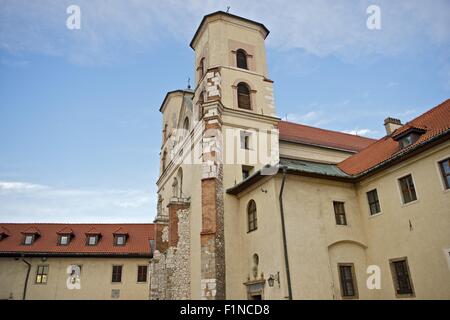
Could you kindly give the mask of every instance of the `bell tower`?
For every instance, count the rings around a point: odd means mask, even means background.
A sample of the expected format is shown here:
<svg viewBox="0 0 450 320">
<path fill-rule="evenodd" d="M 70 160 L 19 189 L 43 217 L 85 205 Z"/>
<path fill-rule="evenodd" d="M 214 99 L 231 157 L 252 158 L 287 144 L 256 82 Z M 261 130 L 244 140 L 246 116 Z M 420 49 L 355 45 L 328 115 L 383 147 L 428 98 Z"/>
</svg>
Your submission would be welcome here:
<svg viewBox="0 0 450 320">
<path fill-rule="evenodd" d="M 226 242 L 231 243 L 236 240 L 231 235 L 227 238 L 225 225 L 227 220 L 226 212 L 235 212 L 226 202 L 224 190 L 242 179 L 244 167 L 241 163 L 229 162 L 229 142 L 244 137 L 246 143 L 237 145 L 247 156 L 259 146 L 254 138 L 254 148 L 250 148 L 250 138 L 244 130 L 274 130 L 277 125 L 273 93 L 273 83 L 268 77 L 265 46 L 265 40 L 270 32 L 263 24 L 224 12 L 219 11 L 205 16 L 199 26 L 190 44 L 195 53 L 195 65 L 196 83 L 193 102 L 197 120 L 202 123 L 202 142 L 201 206 L 202 210 L 200 239 L 201 281 L 201 299 L 226 299 Z M 264 159 L 254 164 L 255 171 L 269 162 Z M 278 150 L 275 157 L 278 162 Z M 227 135 L 231 132 L 230 141 Z M 278 144 L 278 136 L 274 139 Z"/>
</svg>

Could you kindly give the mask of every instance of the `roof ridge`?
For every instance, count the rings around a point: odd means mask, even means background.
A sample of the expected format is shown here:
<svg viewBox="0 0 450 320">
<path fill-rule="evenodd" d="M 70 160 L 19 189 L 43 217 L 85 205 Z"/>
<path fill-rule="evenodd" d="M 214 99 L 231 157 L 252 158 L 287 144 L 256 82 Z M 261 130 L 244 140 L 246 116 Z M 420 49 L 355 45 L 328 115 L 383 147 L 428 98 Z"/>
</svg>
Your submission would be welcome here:
<svg viewBox="0 0 450 320">
<path fill-rule="evenodd" d="M 371 138 L 363 136 L 351 134 L 340 131 L 328 129 L 317 127 L 312 126 L 298 123 L 290 121 L 281 120 L 278 122 L 282 122 L 299 126 L 301 126 L 314 129 L 323 131 L 336 133 L 348 136 L 360 138 L 369 140 L 373 141 L 377 141 L 378 139 Z"/>
</svg>

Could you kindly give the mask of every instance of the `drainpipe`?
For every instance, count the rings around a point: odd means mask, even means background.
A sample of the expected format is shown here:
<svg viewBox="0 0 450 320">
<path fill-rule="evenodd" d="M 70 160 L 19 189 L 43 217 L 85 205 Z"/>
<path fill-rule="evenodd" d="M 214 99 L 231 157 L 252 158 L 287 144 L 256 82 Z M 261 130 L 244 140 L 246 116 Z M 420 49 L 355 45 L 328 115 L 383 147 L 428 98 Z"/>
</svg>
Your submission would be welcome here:
<svg viewBox="0 0 450 320">
<path fill-rule="evenodd" d="M 288 299 L 291 300 L 293 299 L 292 294 L 291 280 L 290 273 L 288 256 L 287 243 L 286 237 L 285 222 L 284 216 L 283 197 L 283 193 L 285 184 L 287 167 L 286 166 L 282 166 L 283 174 L 282 178 L 282 182 L 279 195 L 279 199 L 280 211 L 282 227 L 283 243 L 284 250 L 285 266 L 287 279 L 288 291 Z"/>
<path fill-rule="evenodd" d="M 26 275 L 24 287 L 23 292 L 23 300 L 26 300 L 26 296 L 28 281 L 31 268 L 31 263 L 30 263 L 23 258 L 22 257 L 22 261 L 28 266 L 27 274 Z"/>
</svg>

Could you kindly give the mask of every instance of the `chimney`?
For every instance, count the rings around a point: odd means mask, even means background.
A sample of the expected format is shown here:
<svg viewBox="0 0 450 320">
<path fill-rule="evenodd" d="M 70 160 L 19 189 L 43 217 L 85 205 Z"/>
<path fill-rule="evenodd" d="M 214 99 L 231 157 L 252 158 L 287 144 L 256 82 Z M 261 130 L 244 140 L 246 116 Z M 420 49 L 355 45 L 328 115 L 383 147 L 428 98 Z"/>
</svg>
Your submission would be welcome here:
<svg viewBox="0 0 450 320">
<path fill-rule="evenodd" d="M 394 131 L 402 126 L 403 126 L 400 120 L 395 118 L 394 118 L 389 117 L 384 120 L 384 124 L 386 131 L 387 135 L 389 135 L 393 133 Z"/>
</svg>

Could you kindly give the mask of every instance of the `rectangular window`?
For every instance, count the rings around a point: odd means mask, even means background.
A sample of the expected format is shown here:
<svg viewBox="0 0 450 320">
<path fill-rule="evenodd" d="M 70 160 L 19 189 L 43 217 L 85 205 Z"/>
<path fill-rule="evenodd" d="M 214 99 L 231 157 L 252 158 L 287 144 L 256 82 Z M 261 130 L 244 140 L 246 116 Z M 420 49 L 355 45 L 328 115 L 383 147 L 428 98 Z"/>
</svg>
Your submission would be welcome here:
<svg viewBox="0 0 450 320">
<path fill-rule="evenodd" d="M 126 236 L 124 235 L 116 235 L 115 238 L 115 243 L 113 243 L 117 246 L 124 246 L 126 242 Z"/>
<path fill-rule="evenodd" d="M 254 167 L 250 166 L 243 165 L 242 168 L 242 176 L 244 180 L 250 176 L 253 169 L 253 168 Z"/>
<path fill-rule="evenodd" d="M 48 265 L 39 265 L 37 268 L 37 270 L 35 282 L 38 284 L 45 284 L 47 283 L 49 267 Z"/>
<path fill-rule="evenodd" d="M 23 240 L 23 244 L 26 245 L 30 245 L 32 244 L 34 239 L 34 235 L 25 235 Z"/>
<path fill-rule="evenodd" d="M 341 294 L 343 298 L 358 298 L 356 282 L 356 277 L 354 272 L 354 268 L 353 264 L 340 264 L 338 265 L 339 269 L 339 273 L 341 288 Z"/>
<path fill-rule="evenodd" d="M 240 139 L 241 149 L 249 150 L 250 148 L 250 141 L 251 133 L 245 131 L 241 131 L 240 134 Z"/>
<path fill-rule="evenodd" d="M 450 158 L 448 158 L 438 163 L 439 164 L 442 176 L 444 182 L 444 186 L 446 190 L 450 189 Z"/>
<path fill-rule="evenodd" d="M 339 202 L 335 201 L 333 202 L 335 215 L 336 223 L 338 225 L 347 225 L 347 223 L 345 211 L 344 202 Z"/>
<path fill-rule="evenodd" d="M 87 245 L 90 246 L 94 246 L 96 245 L 98 240 L 98 236 L 94 235 L 92 235 L 87 237 Z"/>
<path fill-rule="evenodd" d="M 138 282 L 147 282 L 148 267 L 146 265 L 144 266 L 138 266 L 137 281 Z"/>
<path fill-rule="evenodd" d="M 417 198 L 414 183 L 411 175 L 408 175 L 404 177 L 399 179 L 400 188 L 401 190 L 403 203 L 406 204 L 411 202 L 417 200 Z"/>
<path fill-rule="evenodd" d="M 378 197 L 377 191 L 375 188 L 374 190 L 367 192 L 368 204 L 369 204 L 370 212 L 371 215 L 374 215 L 381 212 L 380 205 Z"/>
<path fill-rule="evenodd" d="M 68 245 L 70 241 L 70 236 L 68 235 L 61 235 L 59 239 L 59 245 Z"/>
<path fill-rule="evenodd" d="M 116 283 L 120 283 L 122 278 L 122 266 L 113 266 L 112 273 L 112 282 Z"/>
<path fill-rule="evenodd" d="M 413 296 L 414 292 L 412 284 L 412 280 L 410 275 L 408 263 L 406 258 L 399 259 L 395 259 L 390 261 L 391 271 L 393 278 L 394 285 L 396 294 L 398 297 L 407 296 Z"/>
</svg>

